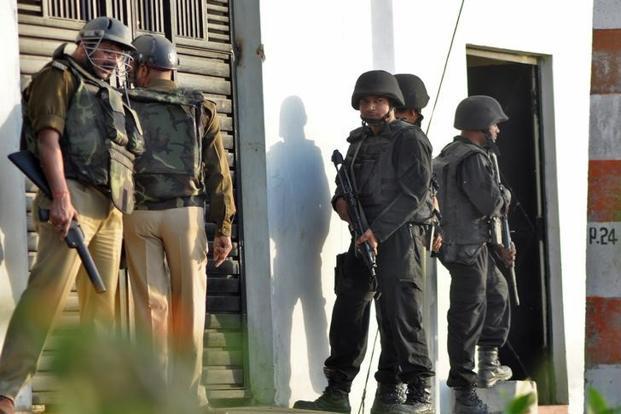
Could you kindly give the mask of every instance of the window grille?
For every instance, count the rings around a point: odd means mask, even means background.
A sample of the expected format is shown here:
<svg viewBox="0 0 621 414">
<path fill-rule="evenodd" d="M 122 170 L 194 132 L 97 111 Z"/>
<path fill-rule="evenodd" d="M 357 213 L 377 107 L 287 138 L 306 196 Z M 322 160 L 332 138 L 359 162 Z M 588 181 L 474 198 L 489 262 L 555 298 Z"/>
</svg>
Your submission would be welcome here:
<svg viewBox="0 0 621 414">
<path fill-rule="evenodd" d="M 136 0 L 134 5 L 135 9 L 137 29 L 141 31 L 160 33 L 165 33 L 165 17 L 168 13 L 165 12 L 164 4 L 164 0 Z M 120 2 L 123 0 L 115 0 Z"/>
<path fill-rule="evenodd" d="M 51 17 L 78 20 L 89 20 L 98 16 L 101 15 L 101 6 L 99 0 L 45 0 L 47 3 L 47 17 Z"/>
<path fill-rule="evenodd" d="M 205 31 L 206 13 L 204 1 L 188 0 L 172 0 L 175 1 L 176 10 L 177 36 L 196 39 L 205 39 Z"/>
</svg>

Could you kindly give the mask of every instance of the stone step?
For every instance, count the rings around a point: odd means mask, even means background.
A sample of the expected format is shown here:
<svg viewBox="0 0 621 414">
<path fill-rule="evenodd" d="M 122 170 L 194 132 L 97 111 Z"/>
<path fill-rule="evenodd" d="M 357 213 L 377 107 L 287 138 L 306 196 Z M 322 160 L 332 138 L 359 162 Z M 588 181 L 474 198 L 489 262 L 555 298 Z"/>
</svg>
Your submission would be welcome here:
<svg viewBox="0 0 621 414">
<path fill-rule="evenodd" d="M 568 414 L 569 410 L 569 406 L 567 405 L 541 405 L 539 406 L 538 407 L 538 414 Z"/>
<path fill-rule="evenodd" d="M 314 414 L 331 414 L 326 411 L 321 411 L 301 410 L 289 408 L 277 407 L 266 407 L 256 406 L 254 407 L 246 407 L 224 408 L 220 408 L 216 410 L 216 414 L 250 414 L 248 413 L 257 414 Z"/>
<path fill-rule="evenodd" d="M 251 399 L 251 394 L 244 388 L 235 388 L 237 387 L 224 388 L 220 387 L 213 389 L 208 386 L 206 388 L 207 395 L 210 401 L 213 401 L 217 404 L 227 403 L 229 400 L 242 401 Z M 32 414 L 46 412 L 54 412 L 53 408 L 58 406 L 59 393 L 56 391 L 45 391 L 43 392 L 37 392 L 34 398 L 32 412 Z"/>
</svg>

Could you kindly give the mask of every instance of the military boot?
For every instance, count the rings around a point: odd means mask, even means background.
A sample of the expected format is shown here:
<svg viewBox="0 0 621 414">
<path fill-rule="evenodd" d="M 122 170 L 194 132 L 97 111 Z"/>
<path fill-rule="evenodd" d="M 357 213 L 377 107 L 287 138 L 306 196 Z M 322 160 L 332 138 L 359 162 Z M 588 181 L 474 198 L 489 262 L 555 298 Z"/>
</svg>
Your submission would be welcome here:
<svg viewBox="0 0 621 414">
<path fill-rule="evenodd" d="M 480 400 L 476 392 L 474 387 L 466 387 L 464 388 L 455 388 L 453 389 L 455 397 L 454 414 L 488 414 L 488 406 Z"/>
<path fill-rule="evenodd" d="M 429 378 L 417 378 L 407 385 L 407 396 L 400 413 L 407 414 L 430 414 L 434 413 L 432 402 L 431 389 L 431 383 L 432 379 L 428 377 Z"/>
<path fill-rule="evenodd" d="M 371 410 L 371 414 L 383 414 L 398 413 L 401 411 L 395 411 L 404 401 L 404 396 L 402 392 L 402 388 L 400 384 L 384 384 L 378 383 L 378 387 L 376 392 L 375 397 Z"/>
<path fill-rule="evenodd" d="M 494 347 L 478 346 L 478 386 L 482 388 L 488 388 L 494 386 L 496 382 L 509 380 L 512 376 L 512 371 L 510 367 L 501 364 L 498 358 L 498 348 Z"/>
<path fill-rule="evenodd" d="M 315 401 L 307 401 L 299 400 L 295 402 L 293 408 L 298 409 L 307 410 L 326 411 L 340 413 L 345 413 L 349 414 L 351 412 L 351 408 L 349 400 L 348 392 L 332 385 L 328 385 L 320 396 Z"/>
</svg>

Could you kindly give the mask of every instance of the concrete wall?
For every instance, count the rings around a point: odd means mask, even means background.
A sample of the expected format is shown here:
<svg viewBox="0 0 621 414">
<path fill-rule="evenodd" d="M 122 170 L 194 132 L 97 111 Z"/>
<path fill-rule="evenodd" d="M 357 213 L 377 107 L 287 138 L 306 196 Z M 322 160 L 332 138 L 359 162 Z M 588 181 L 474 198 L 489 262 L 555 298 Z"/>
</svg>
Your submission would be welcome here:
<svg viewBox="0 0 621 414">
<path fill-rule="evenodd" d="M 6 155 L 19 149 L 19 136 L 21 125 L 19 69 L 19 60 L 16 0 L 8 0 L 0 3 L 0 36 L 3 40 L 2 65 L 0 69 L 0 83 L 3 89 L 0 95 L 0 345 L 4 342 L 8 322 L 15 305 L 26 285 L 28 273 L 26 234 L 26 217 L 23 175 L 7 160 Z"/>
<path fill-rule="evenodd" d="M 621 180 L 621 79 L 621 0 L 594 0 L 590 135 L 589 154 L 590 160 L 589 179 L 587 272 L 586 355 L 585 388 L 593 387 L 602 393 L 610 405 L 621 406 L 619 390 L 621 385 L 621 280 L 618 275 L 621 270 Z"/>
<path fill-rule="evenodd" d="M 273 375 L 276 403 L 286 405 L 300 398 L 314 398 L 326 384 L 320 369 L 329 351 L 327 337 L 333 301 L 333 270 L 335 254 L 345 250 L 350 237 L 346 228 L 329 209 L 329 199 L 334 187 L 334 170 L 329 160 L 332 149 L 345 150 L 347 132 L 359 125 L 358 115 L 349 105 L 354 80 L 363 71 L 374 69 L 416 73 L 424 79 L 434 100 L 460 1 L 454 0 L 446 2 L 376 1 L 345 0 L 337 2 L 323 0 L 286 2 L 265 0 L 260 3 L 260 39 L 247 39 L 243 55 L 257 59 L 255 45 L 263 44 L 261 76 L 263 93 L 263 107 L 240 106 L 240 124 L 244 116 L 255 117 L 254 111 L 263 110 L 265 126 L 240 139 L 255 142 L 264 134 L 267 205 L 263 214 L 268 217 L 271 288 L 271 331 L 261 331 L 273 341 L 274 366 L 266 375 Z M 568 9 L 560 1 L 542 2 L 531 0 L 501 3 L 482 0 L 466 3 L 430 133 L 436 152 L 456 134 L 451 126 L 455 106 L 467 93 L 465 44 L 519 51 L 541 55 L 544 74 L 544 121 L 546 143 L 556 152 L 554 185 L 558 190 L 558 243 L 551 247 L 562 259 L 555 274 L 554 291 L 555 330 L 560 351 L 555 356 L 560 374 L 567 373 L 561 382 L 572 413 L 583 411 L 585 243 L 588 148 L 588 120 L 592 2 L 579 2 Z M 449 274 L 439 265 L 438 276 L 438 332 L 433 333 L 439 344 L 438 378 L 445 379 L 449 368 L 445 351 Z M 368 357 L 350 395 L 357 410 L 369 361 Z M 251 179 L 245 183 L 245 191 L 260 192 Z M 261 150 L 260 144 L 241 152 L 243 157 Z M 368 393 L 371 400 L 375 385 L 371 377 Z M 563 7 L 563 19 L 550 19 Z M 244 91 L 240 85 L 240 94 L 247 95 L 256 90 Z M 247 252 L 254 248 L 246 243 Z"/>
</svg>

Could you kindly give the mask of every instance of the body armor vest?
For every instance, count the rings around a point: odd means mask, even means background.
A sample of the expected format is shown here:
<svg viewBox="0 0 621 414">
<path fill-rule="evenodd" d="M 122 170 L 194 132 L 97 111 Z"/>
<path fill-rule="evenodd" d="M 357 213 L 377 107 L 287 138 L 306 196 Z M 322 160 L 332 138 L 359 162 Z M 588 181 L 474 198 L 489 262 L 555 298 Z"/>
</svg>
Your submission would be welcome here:
<svg viewBox="0 0 621 414">
<path fill-rule="evenodd" d="M 353 184 L 366 215 L 369 224 L 396 199 L 400 192 L 399 178 L 396 173 L 396 160 L 395 147 L 401 138 L 401 134 L 406 133 L 405 129 L 411 128 L 411 125 L 400 121 L 395 121 L 385 126 L 379 135 L 370 137 L 370 132 L 364 126 L 351 132 L 348 140 L 351 144 L 348 150 L 345 163 L 350 169 L 350 173 L 353 178 Z M 431 216 L 431 208 L 426 212 L 421 207 L 419 219 L 421 223 Z"/>
<path fill-rule="evenodd" d="M 442 228 L 445 245 L 481 245 L 489 240 L 489 217 L 483 216 L 466 196 L 461 187 L 459 173 L 462 162 L 467 158 L 476 154 L 480 154 L 488 158 L 487 152 L 480 146 L 459 141 L 454 141 L 446 146 L 439 155 L 433 161 L 433 170 L 439 182 L 438 198 L 442 211 Z"/>
<path fill-rule="evenodd" d="M 180 207 L 192 205 L 203 205 L 203 195 L 202 172 L 203 168 L 202 151 L 202 138 L 204 134 L 202 120 L 204 97 L 200 91 L 185 89 L 176 89 L 170 92 L 137 88 L 128 92 L 133 106 L 144 125 L 145 151 L 135 162 L 136 197 L 139 209 L 163 203 L 172 202 L 161 208 Z"/>
<path fill-rule="evenodd" d="M 417 224 L 429 224 L 433 223 L 435 219 L 431 188 L 426 194 L 420 208 L 417 210 L 412 219 L 413 222 Z"/>
<path fill-rule="evenodd" d="M 65 126 L 60 141 L 66 178 L 73 179 L 97 188 L 109 196 L 114 205 L 124 213 L 130 213 L 134 207 L 133 163 L 135 156 L 143 151 L 142 131 L 136 114 L 123 102 L 121 94 L 105 82 L 91 75 L 63 52 L 64 44 L 54 54 L 54 60 L 49 64 L 54 68 L 60 70 L 70 70 L 77 81 L 77 89 L 70 102 L 65 121 Z M 24 105 L 24 118 L 23 139 L 30 150 L 37 155 L 37 143 Z M 24 98 L 26 102 L 30 98 L 26 90 Z"/>
</svg>

